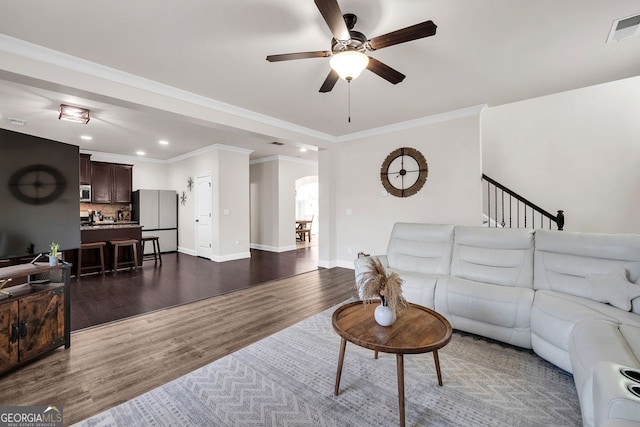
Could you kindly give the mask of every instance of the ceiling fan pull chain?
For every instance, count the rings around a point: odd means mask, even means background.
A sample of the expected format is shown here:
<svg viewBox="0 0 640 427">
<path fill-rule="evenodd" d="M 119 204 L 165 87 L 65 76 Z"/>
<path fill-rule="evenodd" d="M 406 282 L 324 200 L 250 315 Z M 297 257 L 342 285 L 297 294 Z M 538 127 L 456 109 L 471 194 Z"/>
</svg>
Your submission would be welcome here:
<svg viewBox="0 0 640 427">
<path fill-rule="evenodd" d="M 347 80 L 348 84 L 348 123 L 351 123 L 351 114 L 350 116 L 351 108 L 351 99 L 350 86 L 351 80 Z"/>
</svg>

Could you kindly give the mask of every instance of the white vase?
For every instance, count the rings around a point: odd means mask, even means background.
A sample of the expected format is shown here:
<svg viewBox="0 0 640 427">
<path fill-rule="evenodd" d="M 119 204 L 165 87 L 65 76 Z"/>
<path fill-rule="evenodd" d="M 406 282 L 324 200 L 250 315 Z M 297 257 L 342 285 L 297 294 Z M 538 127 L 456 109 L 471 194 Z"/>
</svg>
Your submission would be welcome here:
<svg viewBox="0 0 640 427">
<path fill-rule="evenodd" d="M 395 314 L 391 308 L 382 303 L 377 307 L 375 308 L 374 313 L 374 317 L 377 323 L 382 326 L 390 326 L 394 324 L 396 319 Z"/>
<path fill-rule="evenodd" d="M 58 265 L 58 258 L 53 256 L 49 255 L 49 262 L 50 266 L 54 266 Z"/>
</svg>

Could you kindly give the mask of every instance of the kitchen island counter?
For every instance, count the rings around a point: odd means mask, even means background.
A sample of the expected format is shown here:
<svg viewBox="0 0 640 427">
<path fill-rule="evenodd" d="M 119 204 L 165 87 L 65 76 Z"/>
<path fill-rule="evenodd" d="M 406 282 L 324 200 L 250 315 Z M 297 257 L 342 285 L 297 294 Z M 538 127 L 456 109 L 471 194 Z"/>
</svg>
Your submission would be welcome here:
<svg viewBox="0 0 640 427">
<path fill-rule="evenodd" d="M 88 225 L 81 225 L 81 231 L 92 230 L 120 229 L 133 228 L 142 228 L 137 222 L 104 222 L 102 223 L 95 223 Z M 88 243 L 82 238 L 82 242 Z"/>
<path fill-rule="evenodd" d="M 141 240 L 142 236 L 141 232 L 142 228 L 138 223 L 102 223 L 104 224 L 85 225 L 81 226 L 81 243 L 107 242 L 104 252 L 105 264 L 107 270 L 112 270 L 113 266 L 113 246 L 109 244 L 110 241 L 119 240 L 134 239 L 138 241 L 137 249 L 138 255 L 138 265 L 142 266 Z M 83 252 L 83 266 L 98 265 L 99 261 L 96 251 L 87 250 Z M 72 259 L 66 259 L 74 264 L 73 270 L 77 273 L 77 268 L 78 250 L 74 250 L 71 255 Z M 130 259 L 129 251 L 122 250 L 118 258 L 126 260 Z"/>
</svg>

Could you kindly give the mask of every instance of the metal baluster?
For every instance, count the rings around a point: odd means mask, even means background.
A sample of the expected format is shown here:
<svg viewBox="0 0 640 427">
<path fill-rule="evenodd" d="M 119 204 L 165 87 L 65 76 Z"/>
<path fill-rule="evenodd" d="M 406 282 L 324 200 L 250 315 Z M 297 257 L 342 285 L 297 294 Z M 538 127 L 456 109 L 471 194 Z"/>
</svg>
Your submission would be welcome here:
<svg viewBox="0 0 640 427">
<path fill-rule="evenodd" d="M 504 217 L 504 190 L 502 190 L 501 194 L 502 198 L 501 202 L 501 206 L 502 218 L 501 225 L 504 229 L 505 224 Z"/>
<path fill-rule="evenodd" d="M 512 228 L 512 197 L 510 194 L 509 199 L 510 204 L 509 207 L 509 228 Z"/>
<path fill-rule="evenodd" d="M 486 181 L 487 185 L 487 191 L 486 195 L 487 209 L 487 227 L 490 227 L 490 208 L 491 204 L 490 199 L 490 187 L 491 183 L 488 180 Z"/>
<path fill-rule="evenodd" d="M 498 217 L 497 202 L 497 186 L 494 186 L 494 194 L 495 212 L 495 226 L 496 228 L 498 223 L 497 221 Z"/>
</svg>

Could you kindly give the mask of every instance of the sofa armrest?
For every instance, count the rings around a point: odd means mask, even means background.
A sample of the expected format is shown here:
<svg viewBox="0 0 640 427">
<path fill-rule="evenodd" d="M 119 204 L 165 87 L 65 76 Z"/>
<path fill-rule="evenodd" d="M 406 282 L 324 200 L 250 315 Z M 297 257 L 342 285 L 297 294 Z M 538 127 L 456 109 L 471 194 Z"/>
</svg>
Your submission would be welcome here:
<svg viewBox="0 0 640 427">
<path fill-rule="evenodd" d="M 640 382 L 625 377 L 620 371 L 623 369 L 629 369 L 636 372 L 640 372 L 638 368 L 632 368 L 608 362 L 599 362 L 594 369 L 594 392 L 593 392 L 595 415 L 595 425 L 597 426 L 609 420 L 616 419 L 622 419 L 631 421 L 640 422 L 640 396 L 636 396 L 630 391 L 629 386 L 640 386 Z"/>
<path fill-rule="evenodd" d="M 385 269 L 388 268 L 388 260 L 386 255 L 376 255 L 374 256 L 366 256 L 357 258 L 354 260 L 355 272 L 356 287 L 358 291 L 358 295 L 362 300 L 362 290 L 358 284 L 361 274 L 368 269 L 368 265 L 369 261 L 373 258 L 379 260 Z"/>
</svg>

